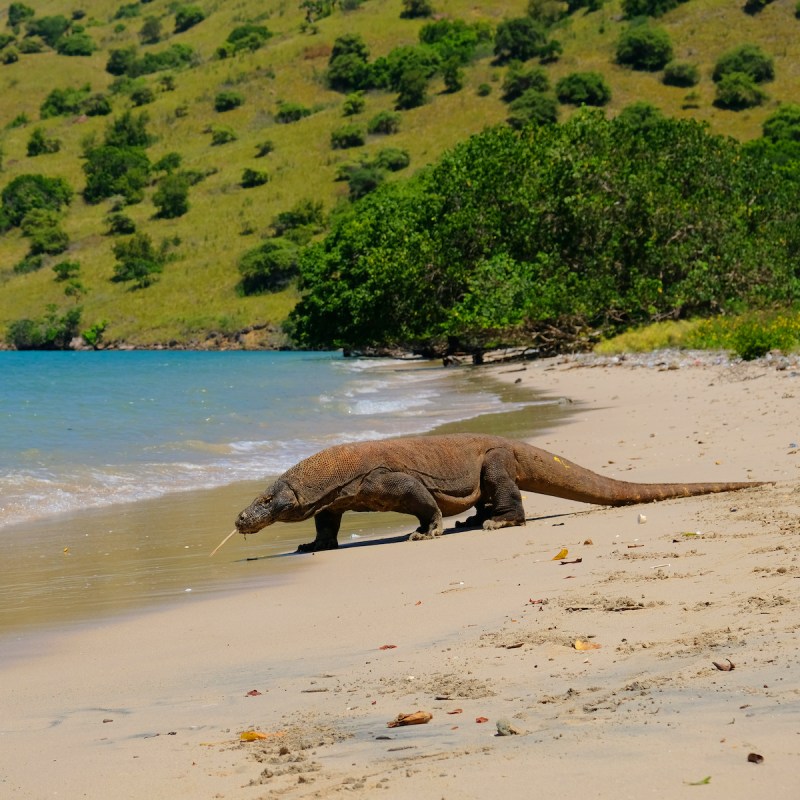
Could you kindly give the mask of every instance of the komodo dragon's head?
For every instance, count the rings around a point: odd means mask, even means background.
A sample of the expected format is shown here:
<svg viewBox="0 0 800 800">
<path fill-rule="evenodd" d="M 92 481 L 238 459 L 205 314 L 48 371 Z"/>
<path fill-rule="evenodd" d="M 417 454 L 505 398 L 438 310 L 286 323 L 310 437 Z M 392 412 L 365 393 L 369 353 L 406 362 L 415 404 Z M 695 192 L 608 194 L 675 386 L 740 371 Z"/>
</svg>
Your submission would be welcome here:
<svg viewBox="0 0 800 800">
<path fill-rule="evenodd" d="M 277 481 L 262 494 L 255 498 L 253 502 L 238 515 L 235 524 L 236 530 L 242 534 L 250 534 L 255 533 L 267 526 L 280 521 L 286 522 L 299 521 L 305 518 L 302 508 L 295 492 L 284 480 Z"/>
</svg>

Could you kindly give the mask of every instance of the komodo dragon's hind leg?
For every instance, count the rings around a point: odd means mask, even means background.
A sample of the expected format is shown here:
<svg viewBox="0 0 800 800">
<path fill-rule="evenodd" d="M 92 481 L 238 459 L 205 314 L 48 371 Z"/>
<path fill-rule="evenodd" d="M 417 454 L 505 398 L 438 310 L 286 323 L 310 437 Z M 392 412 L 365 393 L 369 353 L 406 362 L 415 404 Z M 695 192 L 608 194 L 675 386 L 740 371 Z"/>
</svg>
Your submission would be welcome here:
<svg viewBox="0 0 800 800">
<path fill-rule="evenodd" d="M 506 449 L 498 448 L 489 451 L 485 456 L 481 478 L 482 501 L 489 507 L 490 517 L 484 521 L 483 526 L 486 530 L 525 525 L 525 515 L 520 491 L 515 482 L 516 462 L 513 453 Z"/>
<path fill-rule="evenodd" d="M 479 500 L 475 505 L 476 513 L 460 521 L 456 521 L 455 526 L 458 529 L 482 527 L 486 521 L 492 517 L 492 508 L 488 505 L 483 500 Z"/>
<path fill-rule="evenodd" d="M 338 533 L 340 528 L 342 516 L 342 512 L 335 512 L 326 509 L 319 512 L 315 515 L 314 519 L 316 531 L 316 537 L 314 541 L 308 543 L 300 544 L 297 549 L 297 552 L 313 552 L 338 548 Z"/>
</svg>

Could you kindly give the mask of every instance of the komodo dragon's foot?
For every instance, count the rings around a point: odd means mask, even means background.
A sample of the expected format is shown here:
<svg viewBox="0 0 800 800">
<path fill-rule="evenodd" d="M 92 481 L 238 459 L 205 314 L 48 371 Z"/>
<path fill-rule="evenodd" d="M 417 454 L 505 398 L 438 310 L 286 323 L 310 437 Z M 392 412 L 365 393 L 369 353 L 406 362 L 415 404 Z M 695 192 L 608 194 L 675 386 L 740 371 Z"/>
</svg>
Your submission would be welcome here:
<svg viewBox="0 0 800 800">
<path fill-rule="evenodd" d="M 487 520 L 486 517 L 479 514 L 474 514 L 463 520 L 456 520 L 455 525 L 456 529 L 478 528 L 482 527 Z"/>
<path fill-rule="evenodd" d="M 409 536 L 409 541 L 429 540 L 442 535 L 443 529 L 441 523 L 433 523 L 426 528 L 421 526 Z"/>
<path fill-rule="evenodd" d="M 494 530 L 508 527 L 521 526 L 525 526 L 525 519 L 520 520 L 512 519 L 488 519 L 483 524 L 483 530 Z"/>
<path fill-rule="evenodd" d="M 308 543 L 300 544 L 295 552 L 300 553 L 304 553 L 313 552 L 336 549 L 338 548 L 338 542 L 334 540 L 334 541 L 315 540 Z"/>
</svg>

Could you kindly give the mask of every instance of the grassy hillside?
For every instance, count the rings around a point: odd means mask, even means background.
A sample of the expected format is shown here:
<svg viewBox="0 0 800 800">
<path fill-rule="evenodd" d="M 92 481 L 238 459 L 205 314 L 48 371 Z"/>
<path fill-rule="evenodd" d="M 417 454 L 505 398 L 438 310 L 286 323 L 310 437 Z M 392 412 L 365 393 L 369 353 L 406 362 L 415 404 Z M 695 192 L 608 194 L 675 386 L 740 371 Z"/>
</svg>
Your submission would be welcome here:
<svg viewBox="0 0 800 800">
<path fill-rule="evenodd" d="M 463 90 L 445 94 L 440 77 L 433 80 L 428 104 L 403 112 L 398 134 L 370 137 L 364 148 L 331 150 L 330 133 L 347 121 L 342 114 L 343 95 L 326 88 L 324 76 L 333 42 L 344 33 L 361 33 L 373 59 L 402 44 L 414 44 L 425 20 L 401 19 L 402 0 L 367 0 L 353 12 L 337 10 L 308 29 L 296 0 L 222 2 L 197 0 L 207 18 L 183 33 L 173 33 L 176 4 L 160 0 L 142 4 L 139 17 L 113 20 L 122 3 L 105 0 L 31 2 L 37 16 L 86 12 L 80 22 L 100 49 L 90 56 L 67 57 L 48 50 L 0 66 L 0 147 L 3 153 L 0 189 L 20 174 L 37 173 L 66 179 L 77 193 L 61 224 L 71 238 L 69 252 L 46 259 L 44 268 L 24 275 L 12 269 L 26 254 L 29 242 L 16 228 L 0 236 L 0 337 L 9 322 L 22 317 L 40 317 L 49 302 L 65 308 L 72 304 L 49 266 L 66 258 L 81 262 L 80 279 L 88 291 L 81 299 L 84 325 L 107 319 L 106 340 L 143 344 L 202 341 L 211 329 L 231 333 L 253 324 L 280 324 L 297 299 L 294 291 L 243 298 L 236 292 L 238 258 L 269 235 L 272 218 L 304 199 L 322 200 L 327 211 L 347 198 L 347 184 L 334 181 L 339 166 L 387 146 L 405 148 L 412 163 L 399 177 L 423 166 L 462 138 L 505 119 L 507 109 L 500 96 L 505 67 L 494 65 L 490 54 L 466 67 Z M 696 63 L 703 77 L 693 90 L 663 86 L 659 73 L 636 72 L 614 65 L 615 43 L 624 26 L 618 0 L 613 0 L 594 13 L 579 11 L 552 33 L 563 45 L 562 58 L 546 67 L 553 83 L 570 72 L 591 70 L 603 73 L 614 92 L 606 113 L 613 116 L 632 101 L 648 100 L 669 115 L 706 120 L 714 131 L 746 140 L 760 136 L 763 119 L 781 102 L 800 102 L 800 20 L 795 18 L 795 0 L 777 0 L 753 17 L 728 0 L 690 0 L 657 21 L 670 35 L 677 59 Z M 174 91 L 160 89 L 161 72 L 143 78 L 155 90 L 155 101 L 141 108 L 149 117 L 148 130 L 158 138 L 147 152 L 154 162 L 167 153 L 179 152 L 183 168 L 209 174 L 189 191 L 190 211 L 177 219 L 156 219 L 151 186 L 142 202 L 123 209 L 154 241 L 177 238 L 176 257 L 152 286 L 139 290 L 112 281 L 115 237 L 106 235 L 111 200 L 88 206 L 79 195 L 84 185 L 82 143 L 89 135 L 101 140 L 111 117 L 58 117 L 40 121 L 39 108 L 51 89 L 91 85 L 92 92 L 106 92 L 115 78 L 104 70 L 110 50 L 140 43 L 138 33 L 146 16 L 159 17 L 164 35 L 161 42 L 138 49 L 157 53 L 175 42 L 190 45 L 196 53 L 195 66 L 174 71 Z M 757 44 L 775 60 L 776 79 L 765 86 L 770 98 L 763 106 L 739 113 L 716 109 L 710 72 L 720 54 L 741 43 Z M 524 2 L 432 0 L 438 15 L 492 23 L 525 13 Z M 232 29 L 248 21 L 266 26 L 273 35 L 262 49 L 225 59 L 214 55 Z M 27 157 L 27 142 L 36 126 L 63 143 L 59 153 Z M 394 93 L 368 92 L 365 109 L 352 120 L 363 123 L 394 106 Z M 281 100 L 300 103 L 315 110 L 311 116 L 292 124 L 276 124 L 274 114 Z M 246 98 L 239 108 L 221 114 L 213 109 L 216 93 L 231 88 Z M 246 189 L 239 186 L 244 168 L 268 171 L 270 180 L 262 186 Z M 239 138 L 222 146 L 211 145 L 211 127 L 229 126 Z M 110 95 L 116 117 L 133 106 L 125 95 Z M 271 140 L 275 151 L 256 159 L 257 144 Z M 492 93 L 480 97 L 477 87 L 489 83 Z M 563 105 L 562 120 L 571 112 Z"/>
</svg>

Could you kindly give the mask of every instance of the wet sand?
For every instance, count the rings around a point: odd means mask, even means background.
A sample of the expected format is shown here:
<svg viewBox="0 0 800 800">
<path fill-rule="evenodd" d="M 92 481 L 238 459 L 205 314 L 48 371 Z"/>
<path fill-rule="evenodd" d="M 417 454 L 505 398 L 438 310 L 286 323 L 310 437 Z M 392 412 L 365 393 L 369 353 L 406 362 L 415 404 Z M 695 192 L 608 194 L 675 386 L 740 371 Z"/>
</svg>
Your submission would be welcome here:
<svg viewBox="0 0 800 800">
<path fill-rule="evenodd" d="M 536 438 L 536 444 L 605 474 L 633 481 L 770 480 L 777 484 L 739 492 L 610 510 L 527 494 L 527 526 L 493 532 L 451 530 L 437 541 L 409 543 L 392 534 L 373 542 L 352 541 L 334 552 L 297 557 L 282 580 L 241 592 L 186 596 L 169 607 L 56 635 L 46 633 L 16 638 L 17 657 L 0 665 L 0 790 L 9 797 L 229 798 L 306 797 L 482 798 L 492 794 L 569 798 L 683 797 L 748 798 L 770 792 L 792 797 L 800 790 L 800 660 L 796 640 L 800 624 L 798 370 L 764 362 L 742 365 L 687 364 L 679 369 L 581 365 L 575 360 L 547 360 L 521 368 L 497 366 L 484 374 L 574 400 L 570 422 Z M 229 528 L 227 507 L 197 520 L 212 548 Z M 224 568 L 258 568 L 263 562 L 239 562 L 252 545 L 236 542 L 219 552 Z M 426 725 L 388 729 L 388 720 L 419 709 L 434 715 Z M 239 742 L 241 731 L 259 730 L 269 737 L 252 743 Z M 520 735 L 497 736 L 498 726 Z"/>
</svg>

